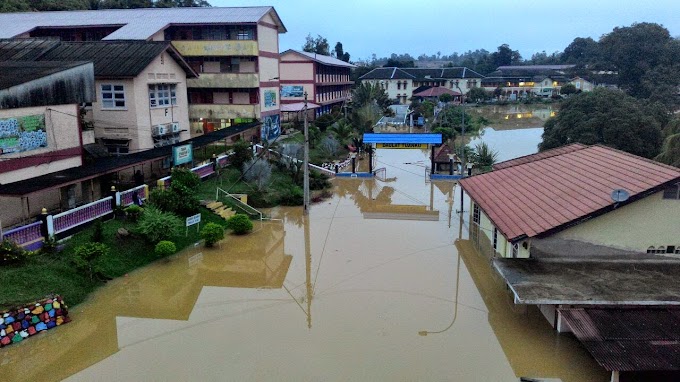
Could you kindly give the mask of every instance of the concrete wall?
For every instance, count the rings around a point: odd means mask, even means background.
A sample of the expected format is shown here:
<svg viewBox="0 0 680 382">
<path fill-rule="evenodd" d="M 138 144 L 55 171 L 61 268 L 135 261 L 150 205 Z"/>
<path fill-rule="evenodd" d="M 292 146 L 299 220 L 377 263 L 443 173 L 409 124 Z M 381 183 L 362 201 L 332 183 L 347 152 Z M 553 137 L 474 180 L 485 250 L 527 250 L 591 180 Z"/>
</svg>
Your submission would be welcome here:
<svg viewBox="0 0 680 382">
<path fill-rule="evenodd" d="M 268 52 L 273 53 L 278 53 L 279 51 L 278 30 L 269 26 L 262 25 L 258 25 L 257 29 L 258 45 L 260 51 Z M 261 23 L 262 22 L 270 24 L 275 24 L 273 18 L 268 14 L 261 19 Z"/>
<path fill-rule="evenodd" d="M 480 207 L 480 222 L 478 228 L 479 236 L 477 246 L 480 251 L 485 255 L 491 257 L 495 256 L 509 258 L 513 258 L 513 246 L 499 230 L 497 233 L 497 243 L 495 251 L 493 248 L 493 233 L 495 226 L 484 211 Z M 530 240 L 525 240 L 518 243 L 517 254 L 516 258 L 529 258 L 531 246 Z M 471 230 L 473 224 L 474 202 L 471 203 L 470 214 Z"/>
<path fill-rule="evenodd" d="M 31 178 L 82 165 L 80 148 L 81 144 L 81 135 L 78 122 L 78 105 L 60 105 L 58 106 L 36 107 L 0 110 L 0 119 L 5 119 L 33 115 L 44 115 L 45 126 L 47 137 L 47 147 L 28 151 L 0 155 L 1 164 L 0 171 L 0 183 L 5 184 Z M 27 160 L 35 161 L 34 165 L 26 166 Z M 50 157 L 51 153 L 55 157 Z"/>
<path fill-rule="evenodd" d="M 134 81 L 130 79 L 123 80 L 119 79 L 114 79 L 98 78 L 96 81 L 96 100 L 92 105 L 92 114 L 94 121 L 96 138 L 127 139 L 135 139 L 137 124 L 137 105 L 141 104 L 143 106 L 144 99 L 138 100 L 135 98 L 136 94 L 134 87 Z M 123 85 L 125 93 L 125 108 L 117 109 L 106 109 L 102 107 L 102 97 L 101 86 L 105 84 L 118 85 Z M 133 149 L 132 141 L 129 149 Z M 148 99 L 148 95 L 144 98 Z"/>
<path fill-rule="evenodd" d="M 680 200 L 663 199 L 663 192 L 659 192 L 645 198 L 602 215 L 555 234 L 559 238 L 579 240 L 590 243 L 637 251 L 646 252 L 648 247 L 667 246 L 671 245 L 680 246 Z"/>
</svg>

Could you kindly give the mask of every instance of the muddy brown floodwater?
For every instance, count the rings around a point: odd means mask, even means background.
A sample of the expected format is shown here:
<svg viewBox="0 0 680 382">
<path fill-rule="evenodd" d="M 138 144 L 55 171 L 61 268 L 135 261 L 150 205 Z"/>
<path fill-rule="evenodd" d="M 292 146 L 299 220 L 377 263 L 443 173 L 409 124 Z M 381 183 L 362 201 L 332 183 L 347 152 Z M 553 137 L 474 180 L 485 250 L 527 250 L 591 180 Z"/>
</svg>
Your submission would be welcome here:
<svg viewBox="0 0 680 382">
<path fill-rule="evenodd" d="M 562 379 L 566 381 L 606 381 L 609 375 L 595 363 L 572 336 L 555 334 L 537 310 L 513 305 L 512 298 L 490 268 L 489 261 L 478 254 L 467 241 L 467 210 L 461 227 L 459 208 L 460 187 L 448 182 L 427 183 L 423 174 L 428 152 L 416 150 L 378 150 L 378 167 L 387 167 L 387 180 L 336 179 L 334 197 L 312 206 L 309 218 L 302 218 L 301 208 L 277 208 L 268 212 L 277 220 L 255 225 L 256 231 L 244 237 L 229 236 L 214 250 L 196 246 L 168 260 L 161 261 L 109 283 L 86 302 L 71 309 L 72 323 L 0 351 L 1 380 L 138 381 L 210 380 L 268 381 L 517 381 L 520 376 Z"/>
</svg>

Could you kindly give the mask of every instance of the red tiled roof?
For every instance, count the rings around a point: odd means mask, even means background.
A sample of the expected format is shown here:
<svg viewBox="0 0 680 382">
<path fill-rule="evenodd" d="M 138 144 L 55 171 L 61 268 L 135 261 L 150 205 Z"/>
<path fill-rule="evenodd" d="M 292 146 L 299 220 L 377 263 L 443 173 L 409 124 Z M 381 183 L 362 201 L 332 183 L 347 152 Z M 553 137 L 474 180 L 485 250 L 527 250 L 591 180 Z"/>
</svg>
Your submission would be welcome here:
<svg viewBox="0 0 680 382">
<path fill-rule="evenodd" d="M 629 202 L 640 199 L 646 191 L 658 189 L 671 182 L 680 180 L 680 169 L 600 145 L 594 145 L 577 150 L 471 177 L 460 181 L 461 186 L 480 207 L 508 240 L 512 241 L 524 236 L 533 237 L 613 207 L 611 191 L 621 188 L 629 192 Z"/>
<path fill-rule="evenodd" d="M 578 143 L 571 144 L 548 150 L 534 154 L 524 156 L 501 162 L 494 164 L 493 167 L 494 170 L 498 170 L 542 159 L 548 158 L 554 156 L 559 155 L 578 150 L 588 147 L 588 146 Z"/>
<path fill-rule="evenodd" d="M 453 96 L 457 96 L 461 94 L 453 91 L 444 87 L 432 87 L 432 88 L 425 90 L 415 94 L 413 94 L 413 96 L 418 97 L 438 97 L 444 94 L 449 94 Z"/>
<path fill-rule="evenodd" d="M 612 308 L 560 309 L 563 318 L 576 336 L 601 366 L 610 371 L 680 371 L 680 310 L 669 308 L 650 308 Z"/>
</svg>

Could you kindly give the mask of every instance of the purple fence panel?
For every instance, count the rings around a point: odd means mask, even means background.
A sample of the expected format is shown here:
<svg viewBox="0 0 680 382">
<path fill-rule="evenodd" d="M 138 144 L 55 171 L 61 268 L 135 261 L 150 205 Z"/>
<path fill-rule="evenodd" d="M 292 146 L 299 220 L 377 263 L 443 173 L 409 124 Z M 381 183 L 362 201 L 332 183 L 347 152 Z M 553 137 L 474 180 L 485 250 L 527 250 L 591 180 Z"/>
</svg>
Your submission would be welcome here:
<svg viewBox="0 0 680 382">
<path fill-rule="evenodd" d="M 109 197 L 93 202 L 71 210 L 53 216 L 54 232 L 57 233 L 62 232 L 88 222 L 113 212 L 111 204 L 112 197 Z"/>
<path fill-rule="evenodd" d="M 133 195 L 136 193 L 140 201 L 141 200 L 146 200 L 148 196 L 148 188 L 145 184 L 132 189 L 121 192 L 121 206 L 125 207 L 133 204 Z"/>
<path fill-rule="evenodd" d="M 204 165 L 191 169 L 191 171 L 198 175 L 200 178 L 204 178 L 215 173 L 212 163 L 209 163 Z"/>
<path fill-rule="evenodd" d="M 9 230 L 3 233 L 3 239 L 7 239 L 11 241 L 20 246 L 25 246 L 29 245 L 38 241 L 42 241 L 43 237 L 41 230 L 41 222 L 37 222 Z"/>
<path fill-rule="evenodd" d="M 223 168 L 228 166 L 230 164 L 229 155 L 225 155 L 217 158 L 217 164 L 219 168 Z"/>
</svg>

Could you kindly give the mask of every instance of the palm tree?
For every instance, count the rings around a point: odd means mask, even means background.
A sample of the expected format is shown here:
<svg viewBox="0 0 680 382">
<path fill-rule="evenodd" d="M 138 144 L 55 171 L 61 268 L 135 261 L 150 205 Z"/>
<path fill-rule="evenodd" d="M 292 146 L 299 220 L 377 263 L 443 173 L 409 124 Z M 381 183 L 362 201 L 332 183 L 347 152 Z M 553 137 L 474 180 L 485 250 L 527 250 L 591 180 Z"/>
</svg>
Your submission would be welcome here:
<svg viewBox="0 0 680 382">
<path fill-rule="evenodd" d="M 334 135 L 340 144 L 343 145 L 347 144 L 355 135 L 354 127 L 346 120 L 342 119 L 330 127 L 329 129 Z"/>
</svg>

